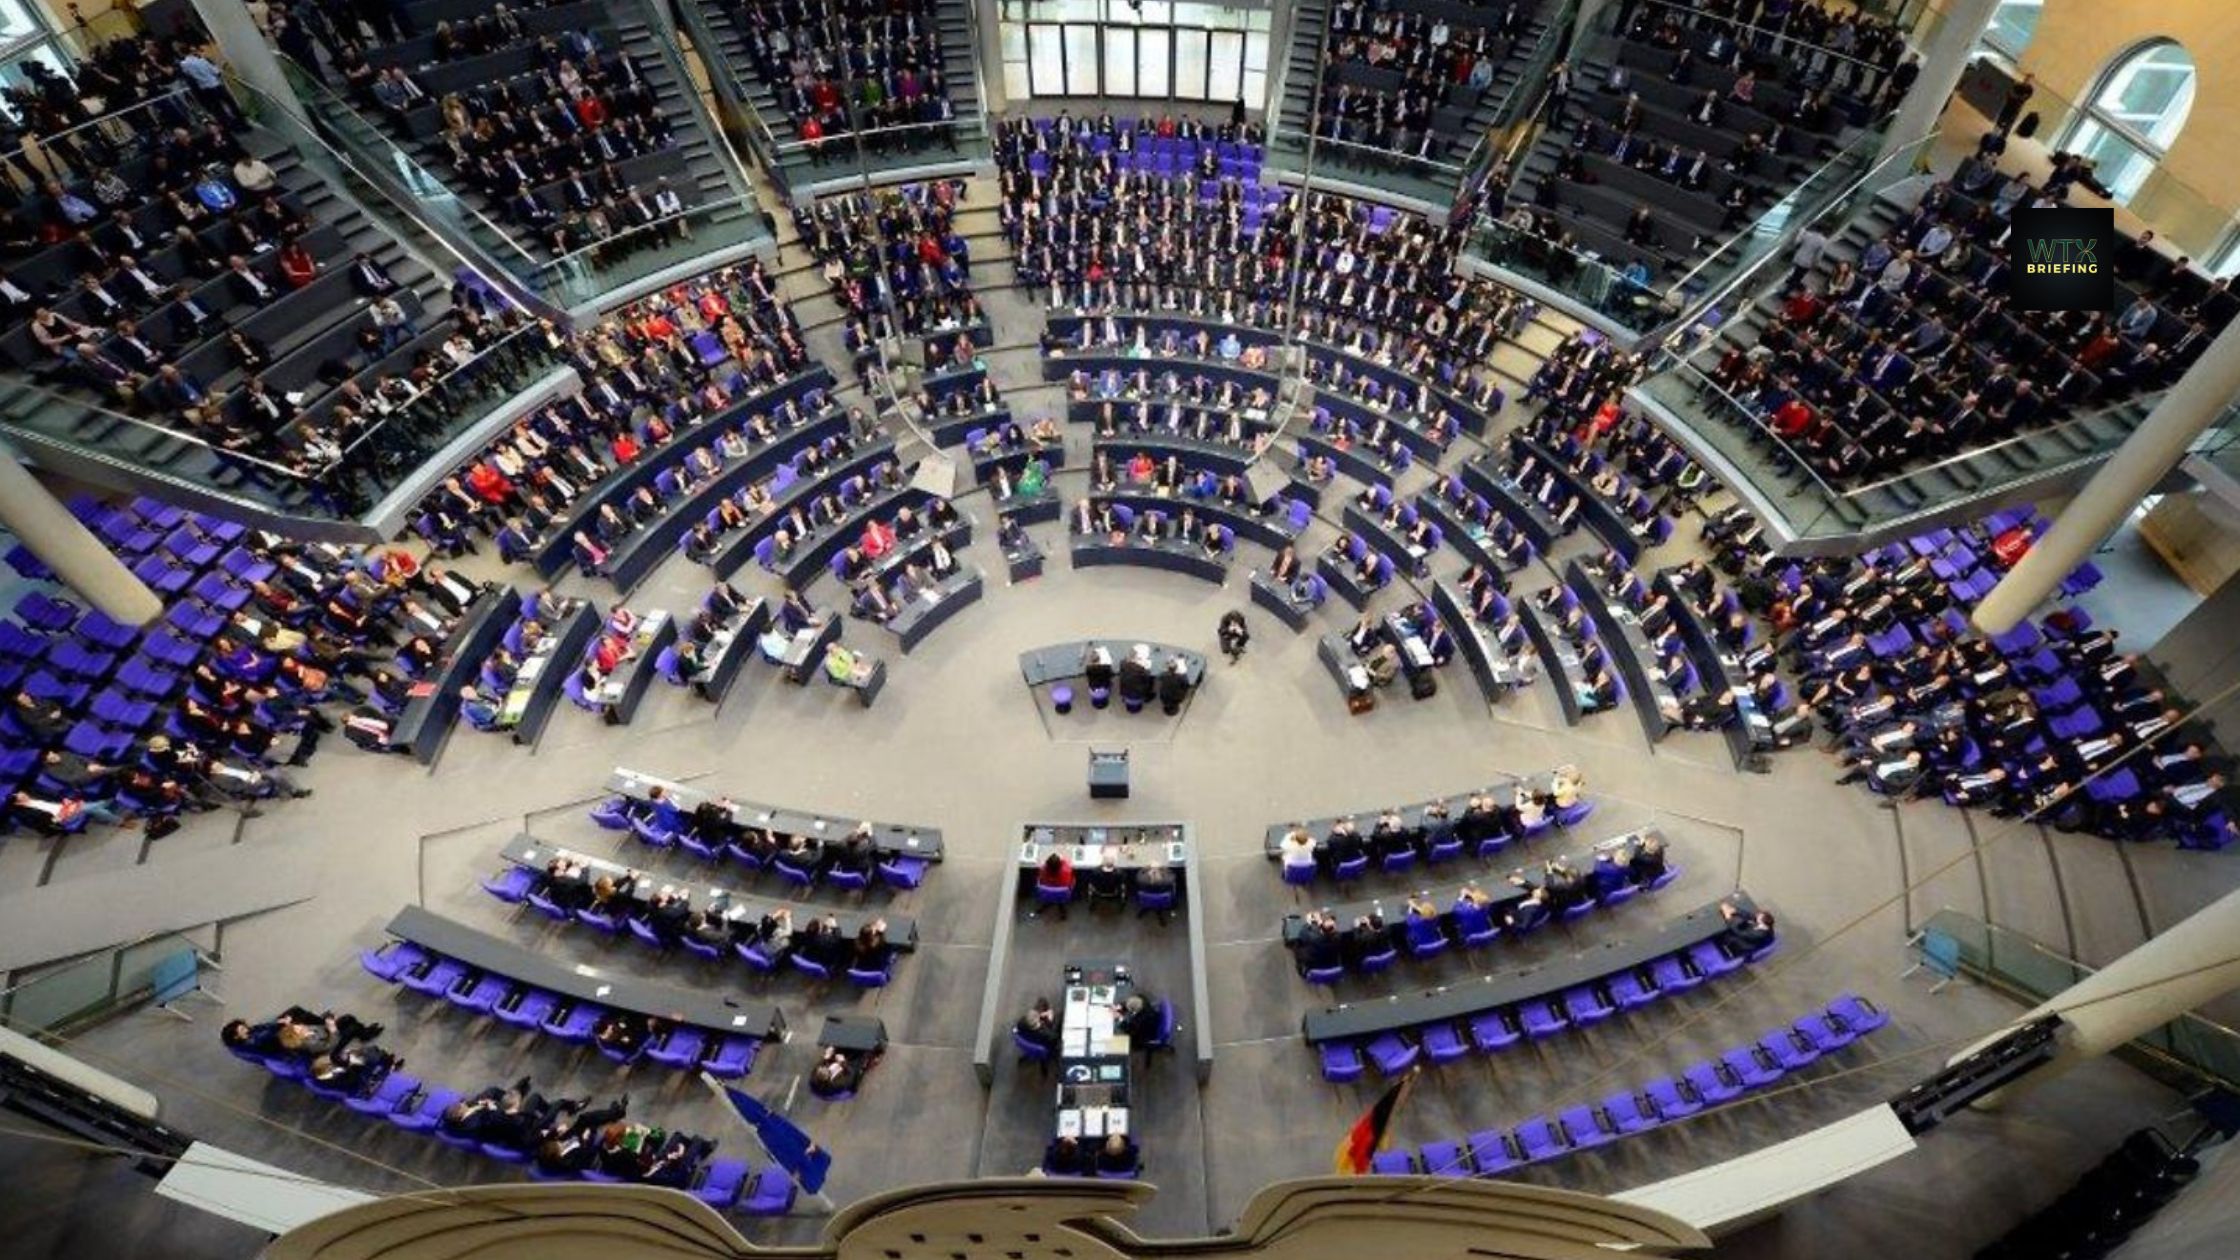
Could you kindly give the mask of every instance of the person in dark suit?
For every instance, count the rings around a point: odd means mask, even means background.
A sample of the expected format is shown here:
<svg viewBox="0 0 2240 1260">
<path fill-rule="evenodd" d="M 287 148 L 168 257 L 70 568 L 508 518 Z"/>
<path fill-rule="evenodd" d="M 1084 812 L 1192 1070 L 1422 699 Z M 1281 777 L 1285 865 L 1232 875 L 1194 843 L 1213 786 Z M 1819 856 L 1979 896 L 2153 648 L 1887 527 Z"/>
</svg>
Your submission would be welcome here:
<svg viewBox="0 0 2240 1260">
<path fill-rule="evenodd" d="M 1770 911 L 1759 910 L 1752 914 L 1745 914 L 1733 902 L 1721 902 L 1719 910 L 1727 925 L 1719 940 L 1729 954 L 1743 955 L 1756 951 L 1772 944 L 1776 937 L 1774 917 Z"/>
<path fill-rule="evenodd" d="M 1188 698 L 1191 688 L 1186 662 L 1179 656 L 1171 660 L 1166 668 L 1159 673 L 1157 680 L 1157 695 L 1164 713 L 1170 717 L 1179 714 L 1182 703 Z"/>
<path fill-rule="evenodd" d="M 1014 1030 L 1019 1036 L 1055 1055 L 1059 1047 L 1061 1037 L 1058 1018 L 1047 998 L 1037 998 L 1032 1008 L 1015 1023 Z"/>
<path fill-rule="evenodd" d="M 1141 705 L 1151 700 L 1158 688 L 1151 669 L 1148 645 L 1138 644 L 1120 665 L 1118 673 L 1119 691 L 1123 701 Z"/>
<path fill-rule="evenodd" d="M 1140 1163 L 1140 1152 L 1132 1140 L 1120 1134 L 1110 1134 L 1095 1156 L 1096 1170 L 1101 1173 L 1126 1173 L 1136 1171 Z"/>
</svg>

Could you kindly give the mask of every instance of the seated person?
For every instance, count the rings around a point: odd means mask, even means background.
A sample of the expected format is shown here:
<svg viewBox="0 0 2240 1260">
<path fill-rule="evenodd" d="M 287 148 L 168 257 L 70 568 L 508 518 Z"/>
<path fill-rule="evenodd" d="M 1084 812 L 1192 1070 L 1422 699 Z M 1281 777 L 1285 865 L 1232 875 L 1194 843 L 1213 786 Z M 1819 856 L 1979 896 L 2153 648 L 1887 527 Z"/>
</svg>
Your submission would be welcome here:
<svg viewBox="0 0 2240 1260">
<path fill-rule="evenodd" d="M 1125 901 L 1128 891 L 1128 875 L 1119 869 L 1116 856 L 1108 851 L 1103 856 L 1098 866 L 1088 872 L 1083 880 L 1088 899 L 1092 905 L 1100 901 L 1118 904 Z"/>
<path fill-rule="evenodd" d="M 1625 864 L 1627 876 L 1636 886 L 1645 886 L 1663 875 L 1667 868 L 1663 841 L 1654 834 L 1642 838 L 1629 853 Z"/>
<path fill-rule="evenodd" d="M 819 1098 L 831 1099 L 853 1094 L 860 1085 L 871 1066 L 876 1062 L 876 1054 L 847 1051 L 833 1045 L 822 1048 L 820 1060 L 809 1076 L 809 1090 Z"/>
<path fill-rule="evenodd" d="M 1126 1136 L 1116 1133 L 1108 1136 L 1095 1157 L 1096 1170 L 1100 1173 L 1128 1173 L 1137 1171 L 1140 1165 L 1140 1153 L 1135 1143 Z"/>
<path fill-rule="evenodd" d="M 1094 1157 L 1082 1151 L 1078 1139 L 1070 1136 L 1055 1138 L 1046 1150 L 1042 1166 L 1044 1172 L 1058 1176 L 1088 1176 L 1094 1172 Z"/>
<path fill-rule="evenodd" d="M 1343 959 L 1340 935 L 1336 919 L 1329 912 L 1317 910 L 1304 916 L 1299 934 L 1290 943 L 1296 968 L 1303 977 L 1311 971 L 1324 971 L 1342 966 Z"/>
<path fill-rule="evenodd" d="M 1029 1042 L 1042 1047 L 1051 1055 L 1055 1055 L 1060 1045 L 1061 1036 L 1058 1018 L 1047 998 L 1037 998 L 1032 1008 L 1015 1023 L 1014 1030 L 1017 1035 Z"/>
<path fill-rule="evenodd" d="M 1718 942 L 1727 952 L 1738 956 L 1752 953 L 1772 945 L 1776 937 L 1774 917 L 1772 913 L 1761 909 L 1752 914 L 1744 914 L 1733 902 L 1721 902 L 1719 910 L 1727 925 Z"/>
</svg>

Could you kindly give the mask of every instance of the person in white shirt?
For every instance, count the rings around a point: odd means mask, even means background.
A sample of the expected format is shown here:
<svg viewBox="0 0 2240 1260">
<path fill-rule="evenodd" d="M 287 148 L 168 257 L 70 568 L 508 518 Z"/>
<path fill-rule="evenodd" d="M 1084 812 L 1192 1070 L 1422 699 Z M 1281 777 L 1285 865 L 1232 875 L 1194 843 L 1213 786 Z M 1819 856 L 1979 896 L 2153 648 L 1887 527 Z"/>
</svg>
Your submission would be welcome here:
<svg viewBox="0 0 2240 1260">
<path fill-rule="evenodd" d="M 1304 828 L 1295 826 L 1288 831 L 1279 843 L 1280 864 L 1286 869 L 1311 868 L 1316 865 L 1316 840 Z"/>
</svg>

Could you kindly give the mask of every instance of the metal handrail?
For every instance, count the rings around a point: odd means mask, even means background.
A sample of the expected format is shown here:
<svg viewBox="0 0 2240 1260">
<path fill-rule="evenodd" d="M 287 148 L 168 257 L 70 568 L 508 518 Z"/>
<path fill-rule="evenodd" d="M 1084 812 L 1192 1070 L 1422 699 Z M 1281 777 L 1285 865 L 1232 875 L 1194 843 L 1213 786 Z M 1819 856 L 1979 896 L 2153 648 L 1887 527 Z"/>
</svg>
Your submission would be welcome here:
<svg viewBox="0 0 2240 1260">
<path fill-rule="evenodd" d="M 1924 474 L 1969 461 L 2038 437 L 2049 437 L 2071 428 L 2080 427 L 2118 407 L 2159 399 L 2166 390 L 2124 400 L 2120 403 L 2088 413 L 2076 415 L 2050 426 L 2016 434 L 1994 443 L 1977 447 L 1843 492 L 1843 498 L 1857 497 Z M 2055 461 L 2055 467 L 2081 460 L 2090 460 L 2105 452 L 2087 451 L 2077 453 L 2072 460 Z"/>
<path fill-rule="evenodd" d="M 0 380 L 63 405 L 89 411 L 155 433 L 205 448 L 216 458 L 255 465 L 279 476 L 298 481 L 306 480 L 305 474 L 262 458 L 226 450 L 191 432 L 126 414 L 91 399 L 62 393 L 21 375 L 6 373 L 0 375 Z M 47 434 L 24 422 L 20 415 L 0 415 L 0 424 L 35 436 L 77 443 L 98 450 L 98 446 L 78 438 Z"/>
<path fill-rule="evenodd" d="M 744 115 L 760 132 L 768 153 L 774 155 L 780 142 L 749 95 L 739 89 L 738 70 L 724 51 L 697 0 L 672 0 L 671 10 L 688 33 L 719 94 L 731 99 L 735 105 L 744 107 Z"/>
<path fill-rule="evenodd" d="M 534 269 L 535 260 L 510 233 L 495 223 L 426 166 L 390 139 L 382 128 L 348 103 L 341 95 L 284 54 L 275 52 L 276 60 L 296 70 L 294 86 L 300 95 L 308 86 L 313 93 L 361 124 L 379 139 L 381 143 L 430 182 L 445 189 L 456 203 L 492 232 L 520 257 L 527 268 Z M 351 162 L 352 169 L 378 187 L 380 183 Z M 347 161 L 335 146 L 319 138 L 323 147 Z M 242 86 L 269 100 L 265 93 L 244 82 Z M 392 194 L 392 200 L 405 201 L 410 198 L 397 198 Z"/>
<path fill-rule="evenodd" d="M 988 98 L 983 62 L 982 47 L 983 36 L 979 25 L 978 12 L 980 6 L 977 0 L 969 0 L 963 5 L 973 46 L 968 51 L 968 59 L 973 68 L 975 90 L 983 129 L 993 145 L 993 133 L 987 122 L 989 117 Z"/>
<path fill-rule="evenodd" d="M 539 275 L 559 270 L 581 255 L 612 247 L 619 240 L 657 229 L 681 220 L 687 220 L 705 211 L 710 213 L 729 207 L 743 205 L 759 208 L 759 201 L 751 194 L 740 194 L 715 201 L 686 206 L 675 214 L 661 216 L 648 223 L 628 226 L 602 239 L 574 249 L 538 266 Z"/>
<path fill-rule="evenodd" d="M 199 114 L 207 114 L 191 100 L 190 88 L 178 87 L 146 98 L 136 103 L 111 110 L 94 118 L 77 123 L 58 131 L 29 138 L 42 148 L 86 130 L 120 119 L 125 115 L 149 108 L 169 99 L 186 97 L 188 106 Z M 42 152 L 42 156 L 51 159 L 53 155 Z"/>
</svg>

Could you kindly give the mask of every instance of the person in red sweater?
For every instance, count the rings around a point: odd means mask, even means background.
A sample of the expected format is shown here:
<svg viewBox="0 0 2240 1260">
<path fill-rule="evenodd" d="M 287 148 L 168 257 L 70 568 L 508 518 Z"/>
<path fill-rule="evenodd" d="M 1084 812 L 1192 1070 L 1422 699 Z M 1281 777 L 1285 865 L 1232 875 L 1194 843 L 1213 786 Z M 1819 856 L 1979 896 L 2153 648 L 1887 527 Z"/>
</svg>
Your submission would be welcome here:
<svg viewBox="0 0 2240 1260">
<path fill-rule="evenodd" d="M 618 464 L 627 464 L 635 460 L 641 452 L 638 443 L 632 434 L 626 430 L 617 434 L 611 445 L 612 452 Z"/>
</svg>

